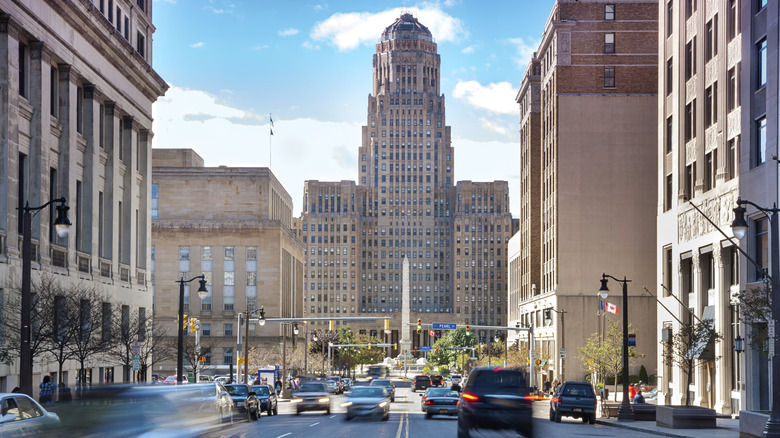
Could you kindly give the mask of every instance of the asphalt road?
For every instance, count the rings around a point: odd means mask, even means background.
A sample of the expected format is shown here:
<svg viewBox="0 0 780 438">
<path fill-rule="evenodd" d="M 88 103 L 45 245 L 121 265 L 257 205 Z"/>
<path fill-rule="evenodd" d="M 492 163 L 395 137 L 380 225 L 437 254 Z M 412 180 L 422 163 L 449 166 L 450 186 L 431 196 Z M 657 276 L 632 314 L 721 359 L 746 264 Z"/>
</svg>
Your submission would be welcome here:
<svg viewBox="0 0 780 438">
<path fill-rule="evenodd" d="M 344 395 L 332 397 L 331 414 L 327 415 L 318 412 L 302 413 L 299 417 L 295 415 L 293 406 L 287 402 L 279 403 L 279 415 L 274 416 L 263 415 L 258 421 L 249 423 L 244 420 L 236 420 L 232 425 L 226 424 L 214 433 L 213 437 L 237 438 L 261 436 L 271 438 L 418 438 L 457 437 L 457 417 L 435 416 L 431 419 L 426 419 L 420 408 L 420 392 L 412 393 L 408 387 L 396 387 L 396 400 L 391 406 L 391 413 L 389 421 L 380 421 L 376 419 L 354 419 L 349 422 L 345 421 L 345 409 L 340 406 L 346 400 Z M 548 414 L 549 405 L 544 402 L 536 402 L 534 409 L 534 436 L 539 437 L 616 437 L 624 438 L 628 435 L 635 437 L 649 437 L 654 435 L 607 426 L 582 424 L 580 420 L 564 418 L 560 424 L 549 421 Z M 473 437 L 515 437 L 515 433 L 488 431 L 471 431 Z"/>
</svg>

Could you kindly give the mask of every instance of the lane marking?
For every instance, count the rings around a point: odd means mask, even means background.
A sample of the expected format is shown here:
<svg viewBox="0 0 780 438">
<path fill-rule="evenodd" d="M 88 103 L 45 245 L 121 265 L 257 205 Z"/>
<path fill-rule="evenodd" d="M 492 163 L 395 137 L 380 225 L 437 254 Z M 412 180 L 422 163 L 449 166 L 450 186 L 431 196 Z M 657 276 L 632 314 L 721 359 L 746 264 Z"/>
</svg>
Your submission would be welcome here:
<svg viewBox="0 0 780 438">
<path fill-rule="evenodd" d="M 317 425 L 321 423 L 320 422 L 316 422 L 314 423 L 309 425 L 308 427 L 312 427 Z"/>
<path fill-rule="evenodd" d="M 334 418 L 337 416 L 334 414 L 329 417 L 330 418 Z"/>
<path fill-rule="evenodd" d="M 406 428 L 405 433 L 405 438 L 409 438 L 410 430 L 410 428 L 408 411 L 409 410 L 405 411 Z"/>
<path fill-rule="evenodd" d="M 399 422 L 399 426 L 397 432 L 395 436 L 395 438 L 400 438 L 401 436 L 402 431 L 404 422 L 403 420 L 404 416 L 404 413 L 401 413 L 401 417 Z"/>
<path fill-rule="evenodd" d="M 285 437 L 292 434 L 291 433 L 291 432 L 284 434 L 277 437 L 275 438 L 281 438 Z"/>
</svg>

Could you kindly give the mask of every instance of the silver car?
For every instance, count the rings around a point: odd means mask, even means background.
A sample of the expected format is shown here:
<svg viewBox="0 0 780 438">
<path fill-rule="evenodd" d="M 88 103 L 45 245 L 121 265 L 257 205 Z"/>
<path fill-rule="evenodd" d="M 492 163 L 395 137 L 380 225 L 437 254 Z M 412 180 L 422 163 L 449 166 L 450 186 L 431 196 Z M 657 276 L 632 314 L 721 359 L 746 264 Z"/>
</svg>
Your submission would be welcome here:
<svg viewBox="0 0 780 438">
<path fill-rule="evenodd" d="M 381 386 L 359 386 L 353 388 L 346 402 L 341 405 L 347 409 L 345 420 L 348 421 L 357 416 L 374 417 L 378 417 L 385 421 L 389 420 L 390 406 L 390 398 L 389 394 L 385 388 Z"/>
<path fill-rule="evenodd" d="M 33 436 L 41 436 L 46 435 L 45 430 L 56 428 L 60 425 L 60 420 L 57 414 L 49 412 L 33 399 L 25 394 L 17 393 L 2 393 L 0 396 L 0 437 Z"/>
<path fill-rule="evenodd" d="M 426 390 L 425 395 L 421 394 L 421 410 L 426 413 L 426 419 L 430 419 L 434 415 L 446 415 L 453 416 L 457 415 L 460 392 L 447 388 L 430 388 Z"/>
</svg>

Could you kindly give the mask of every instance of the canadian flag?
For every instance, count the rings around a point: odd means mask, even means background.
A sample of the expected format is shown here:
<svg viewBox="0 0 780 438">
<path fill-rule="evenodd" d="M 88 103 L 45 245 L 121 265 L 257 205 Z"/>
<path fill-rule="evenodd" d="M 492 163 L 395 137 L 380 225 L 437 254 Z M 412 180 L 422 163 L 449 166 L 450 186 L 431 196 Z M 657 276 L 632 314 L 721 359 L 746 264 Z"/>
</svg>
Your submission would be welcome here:
<svg viewBox="0 0 780 438">
<path fill-rule="evenodd" d="M 610 313 L 612 313 L 616 315 L 618 314 L 618 306 L 612 303 L 608 302 L 606 302 L 606 308 L 605 310 Z"/>
<path fill-rule="evenodd" d="M 435 331 L 431 330 L 429 330 L 429 336 L 435 337 L 436 335 Z"/>
</svg>

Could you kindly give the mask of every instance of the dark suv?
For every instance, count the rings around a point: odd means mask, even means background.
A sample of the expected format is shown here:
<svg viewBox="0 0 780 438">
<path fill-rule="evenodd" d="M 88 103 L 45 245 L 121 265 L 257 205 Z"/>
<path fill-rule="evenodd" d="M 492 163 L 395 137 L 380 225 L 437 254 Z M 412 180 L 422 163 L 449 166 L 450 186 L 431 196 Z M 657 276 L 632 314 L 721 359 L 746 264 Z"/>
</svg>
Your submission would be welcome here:
<svg viewBox="0 0 780 438">
<path fill-rule="evenodd" d="M 471 371 L 468 379 L 464 386 L 458 405 L 458 415 L 457 434 L 458 438 L 469 438 L 470 430 L 475 428 L 496 429 L 511 429 L 528 438 L 533 437 L 532 408 L 531 389 L 526 384 L 526 372 L 519 368 L 480 367 Z"/>
<path fill-rule="evenodd" d="M 430 377 L 426 375 L 420 375 L 415 376 L 412 388 L 413 393 L 417 390 L 423 390 L 423 391 L 432 386 Z"/>
<path fill-rule="evenodd" d="M 443 377 L 440 375 L 431 375 L 430 377 L 432 386 L 443 386 Z"/>
<path fill-rule="evenodd" d="M 549 419 L 556 422 L 560 423 L 562 416 L 567 416 L 581 419 L 583 423 L 587 422 L 591 424 L 595 424 L 595 415 L 597 402 L 595 392 L 592 385 L 587 382 L 567 382 L 560 385 L 558 389 L 551 399 Z"/>
</svg>

